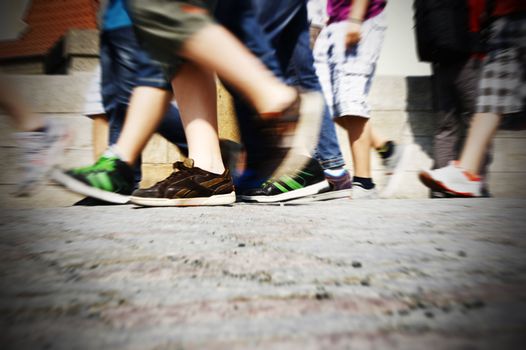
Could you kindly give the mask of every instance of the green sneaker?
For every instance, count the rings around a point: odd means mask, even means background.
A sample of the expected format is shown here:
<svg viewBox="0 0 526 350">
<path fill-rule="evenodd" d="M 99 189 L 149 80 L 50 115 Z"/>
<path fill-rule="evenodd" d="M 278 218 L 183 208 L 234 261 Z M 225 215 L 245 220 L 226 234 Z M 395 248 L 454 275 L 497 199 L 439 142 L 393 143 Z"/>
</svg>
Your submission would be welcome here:
<svg viewBox="0 0 526 350">
<path fill-rule="evenodd" d="M 135 186 L 134 179 L 134 172 L 131 167 L 116 156 L 105 154 L 99 158 L 99 159 L 94 165 L 72 169 L 67 171 L 58 170 L 53 173 L 53 179 L 71 191 L 108 202 L 119 204 L 124 204 L 128 202 Z"/>
<path fill-rule="evenodd" d="M 329 190 L 330 186 L 324 175 L 323 170 L 317 161 L 309 157 L 308 159 L 303 161 L 306 165 L 299 171 L 294 172 L 289 175 L 283 175 L 276 179 L 271 179 L 267 181 L 259 188 L 247 190 L 243 194 L 240 199 L 247 202 L 267 203 L 284 202 L 293 200 L 318 194 Z"/>
</svg>

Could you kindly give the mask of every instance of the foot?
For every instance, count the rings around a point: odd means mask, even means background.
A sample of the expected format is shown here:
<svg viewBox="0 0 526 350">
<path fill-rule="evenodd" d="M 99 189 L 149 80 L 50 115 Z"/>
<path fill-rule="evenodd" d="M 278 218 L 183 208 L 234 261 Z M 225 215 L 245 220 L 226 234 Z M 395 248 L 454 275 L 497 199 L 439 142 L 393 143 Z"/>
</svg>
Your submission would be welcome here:
<svg viewBox="0 0 526 350">
<path fill-rule="evenodd" d="M 54 180 L 68 189 L 74 192 L 104 201 L 117 204 L 124 204 L 129 202 L 130 196 L 135 187 L 134 176 L 134 170 L 127 164 L 114 155 L 107 151 L 94 165 L 65 171 L 58 170 L 54 172 L 53 177 Z"/>
<path fill-rule="evenodd" d="M 131 198 L 131 202 L 138 205 L 158 207 L 165 206 L 199 206 L 228 205 L 235 202 L 235 193 L 233 183 L 228 169 L 222 174 L 218 175 L 201 169 L 194 166 L 192 159 L 187 159 L 183 162 L 178 162 L 174 163 L 174 171 L 169 177 L 146 189 L 141 189 L 134 191 Z"/>
<path fill-rule="evenodd" d="M 288 175 L 283 175 L 276 179 L 272 179 L 264 183 L 261 187 L 245 191 L 241 197 L 241 200 L 249 202 L 268 203 L 283 202 L 314 195 L 329 190 L 329 184 L 325 178 L 323 171 L 318 162 L 311 158 L 306 157 L 307 159 L 302 161 L 307 164 L 300 171 L 296 171 Z"/>
<path fill-rule="evenodd" d="M 339 199 L 345 198 L 350 199 L 352 195 L 352 184 L 350 175 L 348 171 L 344 169 L 341 175 L 334 176 L 324 172 L 325 178 L 330 186 L 325 190 L 317 194 L 312 195 L 301 199 L 294 202 L 297 203 L 323 201 Z"/>
<path fill-rule="evenodd" d="M 431 190 L 444 193 L 458 197 L 482 197 L 482 182 L 480 177 L 470 174 L 459 166 L 457 162 L 451 162 L 448 166 L 434 170 L 424 171 L 420 172 L 419 177 L 420 181 Z"/>
<path fill-rule="evenodd" d="M 362 183 L 357 181 L 353 181 L 352 186 L 352 196 L 351 194 L 352 199 L 377 199 L 379 198 L 379 194 L 375 186 L 371 187 L 367 187 L 362 184 Z"/>
<path fill-rule="evenodd" d="M 279 113 L 261 115 L 262 124 L 261 128 L 262 132 L 267 140 L 268 148 L 273 156 L 271 159 L 266 159 L 260 170 L 262 177 L 269 178 L 278 178 L 284 175 L 293 173 L 307 164 L 309 158 L 297 155 L 302 154 L 307 154 L 314 149 L 318 141 L 322 118 L 324 105 L 322 93 L 314 91 L 300 94 L 297 100 L 285 110 Z"/>
<path fill-rule="evenodd" d="M 68 128 L 61 124 L 56 122 L 49 122 L 43 131 L 29 132 L 20 132 L 15 135 L 16 141 L 20 144 L 23 154 L 23 174 L 15 192 L 15 196 L 30 196 L 36 191 L 38 187 L 49 175 L 54 167 L 61 163 L 65 150 L 71 141 L 72 135 Z"/>
<path fill-rule="evenodd" d="M 379 151 L 386 174 L 388 176 L 386 184 L 382 192 L 382 197 L 390 197 L 394 195 L 396 191 L 400 186 L 400 183 L 403 177 L 404 169 L 409 158 L 409 154 L 410 148 L 406 145 L 400 145 L 393 142 L 389 141 L 385 150 L 386 152 Z"/>
</svg>

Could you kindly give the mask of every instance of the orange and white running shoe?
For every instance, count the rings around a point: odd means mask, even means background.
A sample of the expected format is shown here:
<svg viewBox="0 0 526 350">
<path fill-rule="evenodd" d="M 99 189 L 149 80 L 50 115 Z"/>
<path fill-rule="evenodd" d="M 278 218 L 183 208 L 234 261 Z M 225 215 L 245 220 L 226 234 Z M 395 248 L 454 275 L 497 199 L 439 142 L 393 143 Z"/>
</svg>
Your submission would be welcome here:
<svg viewBox="0 0 526 350">
<path fill-rule="evenodd" d="M 458 161 L 452 161 L 448 166 L 433 170 L 421 171 L 419 174 L 420 181 L 431 190 L 449 194 L 458 197 L 482 197 L 482 179 L 478 176 L 471 174 L 459 166 Z"/>
</svg>

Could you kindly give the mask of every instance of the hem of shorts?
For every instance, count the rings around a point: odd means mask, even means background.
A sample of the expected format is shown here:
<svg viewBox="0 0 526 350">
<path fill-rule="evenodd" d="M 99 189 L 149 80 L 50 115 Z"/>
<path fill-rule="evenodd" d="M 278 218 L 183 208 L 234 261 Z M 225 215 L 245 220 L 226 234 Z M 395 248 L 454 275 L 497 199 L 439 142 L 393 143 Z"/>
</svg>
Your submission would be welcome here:
<svg viewBox="0 0 526 350">
<path fill-rule="evenodd" d="M 476 109 L 475 113 L 484 114 L 498 114 L 503 116 L 514 115 L 524 113 L 526 112 L 526 109 L 522 108 L 518 108 L 518 109 L 502 111 L 492 111 Z"/>
<path fill-rule="evenodd" d="M 158 88 L 164 90 L 171 90 L 171 85 L 165 81 L 156 81 L 150 80 L 152 81 L 145 80 L 141 80 L 139 79 L 136 83 L 136 87 L 149 87 Z"/>
<path fill-rule="evenodd" d="M 344 111 L 337 114 L 333 119 L 335 119 L 353 116 L 355 117 L 359 117 L 363 118 L 370 119 L 370 113 L 367 113 L 363 111 L 353 110 L 346 110 L 348 111 Z"/>
</svg>

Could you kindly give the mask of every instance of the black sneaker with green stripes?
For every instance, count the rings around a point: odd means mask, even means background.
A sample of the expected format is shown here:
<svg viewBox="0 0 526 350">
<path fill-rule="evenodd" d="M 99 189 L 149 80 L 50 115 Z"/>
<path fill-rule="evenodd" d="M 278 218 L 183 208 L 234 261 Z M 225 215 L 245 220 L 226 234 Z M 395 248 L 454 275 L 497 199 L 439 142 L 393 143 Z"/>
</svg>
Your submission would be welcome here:
<svg viewBox="0 0 526 350">
<path fill-rule="evenodd" d="M 115 156 L 107 155 L 102 155 L 94 165 L 90 166 L 72 169 L 68 171 L 64 171 L 58 170 L 53 173 L 53 179 L 71 191 L 108 202 L 119 204 L 123 204 L 128 203 L 135 186 L 134 179 L 134 171 L 130 166 Z"/>
<path fill-rule="evenodd" d="M 329 190 L 329 184 L 325 178 L 323 170 L 316 159 L 309 158 L 304 168 L 301 170 L 289 175 L 283 175 L 277 179 L 272 179 L 265 182 L 260 188 L 248 190 L 244 192 L 240 199 L 247 202 L 269 203 L 289 201 L 295 199 L 313 195 Z"/>
</svg>

